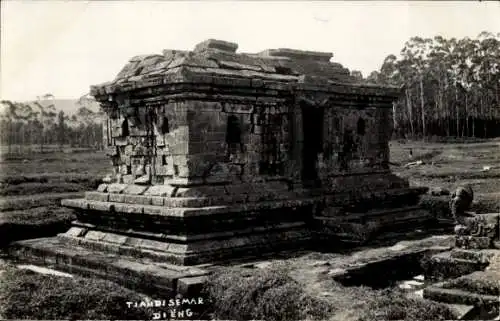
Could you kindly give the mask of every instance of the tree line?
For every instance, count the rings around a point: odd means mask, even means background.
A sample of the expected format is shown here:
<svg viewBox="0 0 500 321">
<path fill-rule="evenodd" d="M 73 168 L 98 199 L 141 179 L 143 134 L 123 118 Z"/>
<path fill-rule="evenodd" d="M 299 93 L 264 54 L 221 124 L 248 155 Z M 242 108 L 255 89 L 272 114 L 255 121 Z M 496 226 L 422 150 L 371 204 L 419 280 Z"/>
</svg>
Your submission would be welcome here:
<svg viewBox="0 0 500 321">
<path fill-rule="evenodd" d="M 449 39 L 439 36 L 432 38 L 413 37 L 405 43 L 398 57 L 393 54 L 387 56 L 382 63 L 380 70 L 374 71 L 365 79 L 359 71 L 352 71 L 352 75 L 362 82 L 373 84 L 397 86 L 401 88 L 401 98 L 393 104 L 394 136 L 400 138 L 413 138 L 435 136 L 444 136 L 489 138 L 500 136 L 500 33 L 483 32 L 475 38 Z M 94 112 L 89 106 L 96 102 L 86 94 L 77 101 L 79 108 L 76 114 L 70 117 L 62 111 L 57 111 L 53 103 L 45 103 L 56 100 L 53 95 L 48 94 L 31 103 L 5 101 L 0 102 L 4 107 L 0 117 L 0 145 L 8 147 L 8 153 L 12 152 L 13 146 L 30 151 L 32 146 L 38 145 L 42 153 L 46 145 L 102 148 L 103 137 L 102 112 Z"/>
<path fill-rule="evenodd" d="M 385 58 L 379 71 L 374 71 L 363 81 L 367 83 L 397 86 L 401 88 L 401 98 L 393 105 L 394 131 L 395 137 L 417 137 L 444 136 L 490 138 L 500 136 L 500 33 L 481 32 L 476 39 L 465 38 L 461 39 L 453 38 L 449 39 L 439 36 L 432 38 L 413 37 L 406 42 L 398 57 L 392 54 Z M 353 71 L 353 77 L 362 77 L 359 72 Z"/>
<path fill-rule="evenodd" d="M 17 102 L 6 100 L 0 101 L 3 108 L 0 117 L 0 144 L 7 147 L 7 153 L 20 152 L 30 152 L 36 149 L 42 152 L 48 149 L 48 145 L 63 147 L 63 146 L 93 148 L 101 149 L 103 140 L 102 112 L 94 112 L 89 106 L 94 102 L 87 96 L 83 96 L 77 101 L 78 109 L 75 115 L 69 116 L 62 111 L 57 111 L 54 103 L 55 99 L 53 95 L 47 94 L 30 103 Z"/>
</svg>

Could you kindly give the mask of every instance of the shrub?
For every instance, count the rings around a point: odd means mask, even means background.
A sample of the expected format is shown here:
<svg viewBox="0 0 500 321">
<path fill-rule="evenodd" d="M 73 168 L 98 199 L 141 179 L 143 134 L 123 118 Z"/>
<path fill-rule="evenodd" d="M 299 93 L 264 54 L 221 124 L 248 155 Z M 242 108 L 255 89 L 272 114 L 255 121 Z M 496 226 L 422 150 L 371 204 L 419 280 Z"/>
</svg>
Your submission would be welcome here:
<svg viewBox="0 0 500 321">
<path fill-rule="evenodd" d="M 250 270 L 234 268 L 222 271 L 212 276 L 205 286 L 204 292 L 210 300 L 214 319 L 223 319 L 246 320 L 252 319 L 271 320 L 340 320 L 344 321 L 391 320 L 444 320 L 457 318 L 445 305 L 417 298 L 409 298 L 406 293 L 398 289 L 375 290 L 365 287 L 345 287 L 330 279 L 321 280 L 322 284 L 318 289 L 324 289 L 330 295 L 321 297 L 316 296 L 317 292 L 311 293 L 302 285 L 290 277 L 285 267 Z"/>
<path fill-rule="evenodd" d="M 370 300 L 363 311 L 359 314 L 359 321 L 386 320 L 403 320 L 407 321 L 420 320 L 450 320 L 457 319 L 457 316 L 445 305 L 431 301 L 415 298 L 408 298 L 403 291 L 391 289 L 380 291 L 379 295 L 374 300 Z"/>
<path fill-rule="evenodd" d="M 48 275 L 43 275 L 24 270 L 17 270 L 11 267 L 5 271 L 0 282 L 0 313 L 3 318 L 12 319 L 126 319 L 151 319 L 151 313 L 146 309 L 127 309 L 126 301 L 138 301 L 142 298 L 136 293 L 111 282 L 77 277 L 73 278 L 65 278 Z"/>
<path fill-rule="evenodd" d="M 249 272 L 241 269 L 233 268 L 216 274 L 207 282 L 204 291 L 211 303 L 213 317 L 217 319 L 226 319 L 245 320 L 252 319 L 275 320 L 296 320 L 309 318 L 320 319 L 325 319 L 331 310 L 329 304 L 307 294 L 301 285 L 289 276 L 286 269 L 282 267 L 274 269 L 268 269 Z"/>
</svg>

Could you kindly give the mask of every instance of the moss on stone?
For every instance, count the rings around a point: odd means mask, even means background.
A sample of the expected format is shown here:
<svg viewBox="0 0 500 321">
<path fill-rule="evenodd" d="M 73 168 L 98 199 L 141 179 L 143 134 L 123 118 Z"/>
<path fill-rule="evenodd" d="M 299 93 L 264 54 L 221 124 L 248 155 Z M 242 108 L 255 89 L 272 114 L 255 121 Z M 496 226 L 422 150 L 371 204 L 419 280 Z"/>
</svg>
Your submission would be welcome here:
<svg viewBox="0 0 500 321">
<path fill-rule="evenodd" d="M 474 293 L 488 295 L 500 295 L 500 285 L 498 272 L 494 271 L 482 271 L 478 272 L 475 272 L 468 275 L 457 278 L 449 281 L 443 284 L 442 287 L 450 289 L 453 288 L 468 291 Z"/>
</svg>

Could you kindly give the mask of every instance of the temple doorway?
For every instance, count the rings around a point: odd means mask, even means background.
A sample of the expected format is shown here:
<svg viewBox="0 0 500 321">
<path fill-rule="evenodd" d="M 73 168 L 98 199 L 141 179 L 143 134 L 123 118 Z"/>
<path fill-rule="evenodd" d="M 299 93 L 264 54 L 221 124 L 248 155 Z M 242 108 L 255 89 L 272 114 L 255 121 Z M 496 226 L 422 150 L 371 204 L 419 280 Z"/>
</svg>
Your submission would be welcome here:
<svg viewBox="0 0 500 321">
<path fill-rule="evenodd" d="M 302 107 L 303 132 L 302 179 L 304 183 L 314 183 L 318 181 L 317 163 L 318 159 L 318 154 L 323 152 L 323 128 L 324 110 L 325 109 L 311 106 Z"/>
</svg>

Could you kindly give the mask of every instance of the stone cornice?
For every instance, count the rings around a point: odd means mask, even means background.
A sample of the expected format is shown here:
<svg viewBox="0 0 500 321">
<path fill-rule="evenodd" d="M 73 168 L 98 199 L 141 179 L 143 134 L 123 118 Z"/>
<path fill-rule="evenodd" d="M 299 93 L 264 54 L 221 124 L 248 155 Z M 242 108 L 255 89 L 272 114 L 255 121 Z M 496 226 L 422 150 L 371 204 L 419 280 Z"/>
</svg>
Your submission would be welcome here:
<svg viewBox="0 0 500 321">
<path fill-rule="evenodd" d="M 328 96 L 332 99 L 359 101 L 385 102 L 396 100 L 400 92 L 400 88 L 359 84 L 349 75 L 349 71 L 337 63 L 330 62 L 331 53 L 286 49 L 269 49 L 257 54 L 246 54 L 236 53 L 238 45 L 230 42 L 210 39 L 197 45 L 194 51 L 165 50 L 162 55 L 146 55 L 133 57 L 113 81 L 91 87 L 91 95 L 101 102 L 113 101 L 115 96 L 126 95 L 147 100 L 157 100 L 158 96 L 179 95 L 183 93 L 188 96 L 192 93 L 196 96 L 203 93 L 211 97 L 231 95 L 244 96 L 246 100 L 254 100 L 260 96 L 281 98 L 305 94 L 309 95 Z"/>
</svg>

